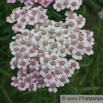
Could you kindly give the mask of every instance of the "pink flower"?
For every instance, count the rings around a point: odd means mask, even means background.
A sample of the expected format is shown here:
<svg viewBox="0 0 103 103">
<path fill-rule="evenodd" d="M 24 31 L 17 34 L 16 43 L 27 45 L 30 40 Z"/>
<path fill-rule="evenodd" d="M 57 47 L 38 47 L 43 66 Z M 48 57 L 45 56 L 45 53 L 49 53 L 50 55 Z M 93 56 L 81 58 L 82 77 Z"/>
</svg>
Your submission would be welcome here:
<svg viewBox="0 0 103 103">
<path fill-rule="evenodd" d="M 11 82 L 11 86 L 17 87 L 18 85 L 19 78 L 17 76 L 17 78 L 14 76 L 11 78 L 13 82 Z"/>
<path fill-rule="evenodd" d="M 46 85 L 44 81 L 44 78 L 43 77 L 39 77 L 37 80 L 37 81 L 39 84 L 38 83 L 38 88 L 44 88 Z"/>
<path fill-rule="evenodd" d="M 33 70 L 35 68 L 39 66 L 39 62 L 37 60 L 33 59 L 30 60 L 29 68 Z"/>
<path fill-rule="evenodd" d="M 15 0 L 7 0 L 7 3 L 15 3 L 17 1 Z"/>
</svg>

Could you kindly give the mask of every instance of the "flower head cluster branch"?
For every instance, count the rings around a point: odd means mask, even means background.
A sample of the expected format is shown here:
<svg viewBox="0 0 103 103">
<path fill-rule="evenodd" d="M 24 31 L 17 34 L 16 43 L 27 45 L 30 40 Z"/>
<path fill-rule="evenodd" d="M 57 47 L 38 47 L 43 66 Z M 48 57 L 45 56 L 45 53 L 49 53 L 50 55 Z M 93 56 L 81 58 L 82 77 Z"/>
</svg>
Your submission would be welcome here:
<svg viewBox="0 0 103 103">
<path fill-rule="evenodd" d="M 30 2 L 34 2 L 34 0 L 30 1 L 30 0 L 21 0 L 21 2 L 25 2 L 25 6 L 21 9 L 20 7 L 13 10 L 11 15 L 7 18 L 7 22 L 12 23 L 16 22 L 15 23 L 12 28 L 12 30 L 17 34 L 11 38 L 15 40 L 10 43 L 10 48 L 11 52 L 14 57 L 12 58 L 10 63 L 11 67 L 12 70 L 17 69 L 19 69 L 17 75 L 17 77 L 13 76 L 11 85 L 18 88 L 20 91 L 31 90 L 35 91 L 38 89 L 48 87 L 49 92 L 57 92 L 57 88 L 65 85 L 65 84 L 70 82 L 70 77 L 74 74 L 75 70 L 80 68 L 79 63 L 75 61 L 77 60 L 82 60 L 84 54 L 91 55 L 93 54 L 93 50 L 92 50 L 94 42 L 93 33 L 92 31 L 86 30 L 82 30 L 81 28 L 85 25 L 86 19 L 81 15 L 77 15 L 77 14 L 73 12 L 73 10 L 78 9 L 81 4 L 82 4 L 82 0 L 55 0 L 54 4 L 54 8 L 58 11 L 62 10 L 66 8 L 70 8 L 71 10 L 65 12 L 65 22 L 61 21 L 57 22 L 52 20 L 49 20 L 47 15 L 46 14 L 47 10 L 40 6 L 36 7 L 33 7 Z M 31 29 L 27 29 L 27 26 L 33 26 L 33 28 Z M 71 56 L 71 58 L 66 58 L 67 54 Z M 29 4 L 27 4 L 28 2 L 29 1 Z"/>
<path fill-rule="evenodd" d="M 58 11 L 60 11 L 66 8 L 69 9 L 73 10 L 71 11 L 79 9 L 80 5 L 82 4 L 82 0 L 55 0 L 55 2 L 53 6 L 55 10 L 56 9 Z"/>
<path fill-rule="evenodd" d="M 29 26 L 33 25 L 33 26 L 37 23 L 41 23 L 45 22 L 48 18 L 48 16 L 46 14 L 47 10 L 40 6 L 34 8 L 28 4 L 26 4 L 21 10 L 20 7 L 13 10 L 11 15 L 8 17 L 7 18 L 7 22 L 12 23 L 16 22 L 12 28 L 12 29 L 15 33 L 19 32 L 23 32 L 23 31 L 26 27 L 27 25 L 31 25 Z"/>
<path fill-rule="evenodd" d="M 21 3 L 27 4 L 27 3 L 31 5 L 33 5 L 39 3 L 41 5 L 45 7 L 48 7 L 53 2 L 53 0 L 17 0 L 20 1 Z M 16 0 L 7 0 L 7 3 L 15 3 L 16 2 Z M 54 1 L 55 1 L 55 0 Z"/>
<path fill-rule="evenodd" d="M 101 10 L 98 14 L 101 19 L 103 19 L 103 10 Z"/>
<path fill-rule="evenodd" d="M 17 0 L 20 1 L 22 3 L 26 4 L 27 3 L 31 5 L 33 5 L 37 3 L 38 3 L 42 6 L 47 7 L 53 2 L 54 2 L 53 6 L 55 10 L 56 9 L 58 11 L 62 10 L 66 8 L 69 9 L 70 7 L 71 10 L 75 10 L 79 9 L 80 5 L 82 4 L 82 0 Z M 7 0 L 7 3 L 14 3 L 17 1 L 15 0 Z"/>
</svg>

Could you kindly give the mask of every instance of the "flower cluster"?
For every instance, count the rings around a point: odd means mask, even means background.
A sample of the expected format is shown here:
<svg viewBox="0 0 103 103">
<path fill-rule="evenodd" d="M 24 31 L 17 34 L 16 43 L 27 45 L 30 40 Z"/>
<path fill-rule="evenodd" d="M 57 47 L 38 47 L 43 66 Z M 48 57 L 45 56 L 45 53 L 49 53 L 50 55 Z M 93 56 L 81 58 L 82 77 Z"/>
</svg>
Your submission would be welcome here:
<svg viewBox="0 0 103 103">
<path fill-rule="evenodd" d="M 75 10 L 79 9 L 80 5 L 82 4 L 82 0 L 17 0 L 20 1 L 20 2 L 25 4 L 29 3 L 30 5 L 34 5 L 38 3 L 43 6 L 46 7 L 47 7 L 54 1 L 53 7 L 55 8 L 53 9 L 57 9 L 55 10 L 60 11 L 66 8 L 69 9 L 70 7 L 71 10 Z M 7 3 L 14 3 L 17 1 L 15 0 L 7 0 Z"/>
<path fill-rule="evenodd" d="M 33 7 L 34 3 L 35 3 L 39 2 L 42 6 L 43 4 L 48 5 L 54 0 L 20 0 L 18 0 L 22 3 L 24 2 L 25 6 L 21 9 L 20 7 L 13 10 L 11 15 L 7 18 L 7 22 L 12 23 L 16 22 L 12 28 L 15 33 L 17 33 L 16 35 L 11 38 L 15 40 L 10 43 L 10 48 L 11 52 L 14 57 L 12 58 L 10 63 L 11 67 L 12 70 L 16 69 L 20 69 L 19 70 L 17 74 L 17 77 L 13 76 L 11 85 L 18 88 L 21 91 L 30 90 L 36 91 L 38 87 L 39 88 L 49 87 L 47 88 L 51 92 L 57 92 L 57 87 L 59 87 L 63 86 L 70 81 L 69 78 L 74 74 L 75 70 L 80 68 L 79 63 L 74 60 L 83 60 L 82 56 L 85 54 L 89 55 L 93 54 L 92 45 L 93 47 L 94 41 L 93 36 L 93 32 L 88 30 L 81 30 L 81 29 L 85 24 L 86 19 L 81 15 L 78 16 L 77 14 L 73 12 L 73 10 L 77 10 L 82 3 L 82 0 L 55 0 L 54 4 L 54 8 L 58 11 L 62 10 L 65 8 L 71 9 L 72 10 L 66 12 L 65 14 L 66 18 L 65 17 L 65 22 L 60 21 L 58 22 L 52 21 L 54 20 L 49 20 L 47 15 L 46 14 L 47 10 L 40 6 L 36 7 Z M 16 1 L 14 0 L 8 0 L 8 1 L 13 3 Z M 66 58 L 69 54 L 72 57 L 68 59 Z M 29 29 L 26 27 L 29 26 Z"/>
<path fill-rule="evenodd" d="M 12 23 L 17 22 L 12 28 L 12 29 L 15 33 L 18 32 L 23 32 L 23 31 L 26 27 L 28 25 L 33 25 L 33 26 L 37 23 L 41 23 L 45 22 L 48 18 L 48 15 L 47 17 L 46 12 L 47 10 L 40 6 L 33 8 L 29 5 L 27 3 L 21 10 L 20 7 L 13 10 L 11 15 L 8 17 L 7 18 L 7 22 Z"/>
<path fill-rule="evenodd" d="M 15 3 L 17 1 L 15 0 L 7 0 L 7 3 Z"/>
<path fill-rule="evenodd" d="M 99 15 L 102 20 L 103 18 L 103 10 L 102 10 L 97 14 Z"/>
<path fill-rule="evenodd" d="M 82 4 L 82 0 L 55 0 L 55 2 L 53 6 L 55 10 L 56 9 L 58 11 L 60 11 L 66 8 L 69 9 L 69 7 L 72 11 L 75 10 L 79 9 L 80 5 Z"/>
<path fill-rule="evenodd" d="M 82 28 L 85 24 L 86 19 L 81 15 L 77 16 L 77 14 L 72 11 L 68 11 L 65 13 L 66 19 L 65 20 L 65 24 L 69 30 L 74 30 L 76 28 Z"/>
<path fill-rule="evenodd" d="M 20 69 L 17 74 L 17 77 L 13 76 L 12 79 L 13 82 L 10 84 L 15 87 L 16 87 L 21 91 L 25 91 L 27 88 L 30 92 L 31 90 L 36 91 L 38 87 L 40 90 L 40 88 L 49 87 L 49 91 L 51 92 L 54 91 L 52 92 L 57 92 L 57 87 L 64 86 L 64 84 L 69 83 L 70 80 L 67 78 L 70 78 L 74 72 L 75 68 L 78 69 L 79 69 L 79 67 L 78 63 L 73 60 L 72 59 L 67 62 L 67 59 L 58 58 L 59 60 L 55 62 L 58 63 L 55 65 L 59 64 L 58 65 L 57 67 L 56 65 L 54 69 L 50 68 L 46 65 L 39 65 L 37 64 L 39 63 L 36 63 L 35 59 L 31 59 L 27 69 L 26 70 Z M 55 61 L 52 57 L 51 59 L 51 63 L 54 67 L 54 62 L 52 61 Z M 38 70 L 35 70 L 35 65 L 37 65 L 38 65 L 38 66 Z"/>
<path fill-rule="evenodd" d="M 39 3 L 41 5 L 45 7 L 47 7 L 54 1 L 52 0 L 17 0 L 20 1 L 22 3 L 27 4 L 27 3 L 31 5 L 33 5 Z M 7 0 L 7 3 L 15 3 L 17 1 L 15 0 Z"/>
</svg>

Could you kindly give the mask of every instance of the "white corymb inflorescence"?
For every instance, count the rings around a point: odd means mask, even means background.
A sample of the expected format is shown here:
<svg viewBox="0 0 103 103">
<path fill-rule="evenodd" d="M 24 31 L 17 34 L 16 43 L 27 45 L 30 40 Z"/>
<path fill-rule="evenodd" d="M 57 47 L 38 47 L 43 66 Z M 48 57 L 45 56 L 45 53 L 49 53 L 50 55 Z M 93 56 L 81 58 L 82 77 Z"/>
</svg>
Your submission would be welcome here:
<svg viewBox="0 0 103 103">
<path fill-rule="evenodd" d="M 83 59 L 83 55 L 88 54 L 86 55 L 90 55 L 94 54 L 92 49 L 94 44 L 93 32 L 88 30 L 84 30 L 80 29 L 85 25 L 86 20 L 82 15 L 78 15 L 72 11 L 79 9 L 80 5 L 82 4 L 82 0 L 54 0 L 54 2 L 53 7 L 58 11 L 60 11 L 66 8 L 72 10 L 64 12 L 66 17 L 64 22 L 62 21 L 57 22 L 52 20 L 49 20 L 47 14 L 46 16 L 47 10 L 40 6 L 35 7 L 34 3 L 33 2 L 35 1 L 26 1 L 18 0 L 25 3 L 25 6 L 21 9 L 20 7 L 13 10 L 11 15 L 7 18 L 7 22 L 11 23 L 15 23 L 12 28 L 12 30 L 17 34 L 11 38 L 15 40 L 10 43 L 10 48 L 11 52 L 14 57 L 12 58 L 10 63 L 11 67 L 12 70 L 17 69 L 19 69 L 17 75 L 17 77 L 13 76 L 11 85 L 18 88 L 20 91 L 31 90 L 35 91 L 38 89 L 48 87 L 49 92 L 57 92 L 57 88 L 60 87 L 64 86 L 65 84 L 70 82 L 70 77 L 74 74 L 75 70 L 80 68 L 79 63 L 75 61 L 77 60 L 81 60 Z M 49 5 L 48 2 L 53 2 L 53 0 L 44 0 L 40 1 L 38 0 L 34 2 L 39 2 L 46 5 L 43 6 L 46 7 Z M 29 2 L 29 4 L 26 3 Z"/>
</svg>

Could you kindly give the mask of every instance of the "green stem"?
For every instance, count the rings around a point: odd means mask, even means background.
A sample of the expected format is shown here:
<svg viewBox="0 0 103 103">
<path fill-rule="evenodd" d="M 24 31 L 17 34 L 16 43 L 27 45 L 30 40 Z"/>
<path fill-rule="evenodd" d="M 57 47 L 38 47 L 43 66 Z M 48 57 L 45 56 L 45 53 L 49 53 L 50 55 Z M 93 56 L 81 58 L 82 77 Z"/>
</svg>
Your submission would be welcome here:
<svg viewBox="0 0 103 103">
<path fill-rule="evenodd" d="M 9 103 L 13 103 L 6 91 L 1 85 L 0 87 L 2 90 Z"/>
</svg>

